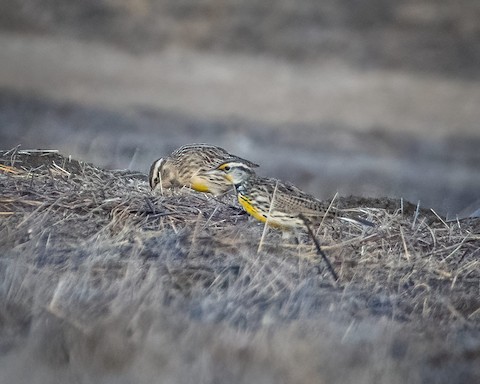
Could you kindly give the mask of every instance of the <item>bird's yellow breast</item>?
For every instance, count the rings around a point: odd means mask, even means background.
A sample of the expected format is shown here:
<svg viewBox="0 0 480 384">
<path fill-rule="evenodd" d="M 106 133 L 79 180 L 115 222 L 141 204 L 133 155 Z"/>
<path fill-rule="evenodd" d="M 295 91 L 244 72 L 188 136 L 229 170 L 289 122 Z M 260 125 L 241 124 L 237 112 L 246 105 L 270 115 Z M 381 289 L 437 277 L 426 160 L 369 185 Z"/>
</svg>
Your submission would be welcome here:
<svg viewBox="0 0 480 384">
<path fill-rule="evenodd" d="M 268 212 L 262 213 L 261 211 L 251 204 L 251 200 L 244 196 L 239 194 L 238 196 L 238 200 L 247 213 L 263 223 L 266 223 L 270 226 L 277 228 L 287 229 L 290 225 L 281 221 L 282 220 L 277 220 L 271 217 L 269 217 L 267 222 L 267 218 Z"/>
<path fill-rule="evenodd" d="M 246 198 L 245 196 L 239 195 L 238 196 L 238 200 L 239 202 L 248 214 L 249 214 L 258 220 L 262 222 L 266 222 L 266 217 L 261 214 L 256 207 L 255 207 L 251 204 L 250 199 Z"/>
<path fill-rule="evenodd" d="M 191 178 L 190 183 L 191 188 L 199 192 L 206 192 L 206 193 L 210 192 L 210 188 L 208 182 L 204 179 L 200 177 L 196 176 L 195 176 Z"/>
</svg>

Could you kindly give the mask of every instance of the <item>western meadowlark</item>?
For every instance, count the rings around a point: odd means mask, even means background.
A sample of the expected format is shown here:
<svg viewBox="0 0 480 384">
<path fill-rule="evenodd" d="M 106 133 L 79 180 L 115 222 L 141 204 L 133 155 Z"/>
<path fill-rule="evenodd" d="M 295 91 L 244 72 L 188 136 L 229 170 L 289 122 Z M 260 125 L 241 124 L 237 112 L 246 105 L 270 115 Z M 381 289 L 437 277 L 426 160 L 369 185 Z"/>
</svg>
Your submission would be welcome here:
<svg viewBox="0 0 480 384">
<path fill-rule="evenodd" d="M 152 164 L 149 174 L 149 181 L 152 191 L 158 187 L 162 188 L 167 188 L 187 186 L 197 191 L 211 193 L 215 195 L 219 195 L 226 192 L 232 188 L 231 183 L 224 178 L 222 174 L 206 174 L 205 172 L 227 161 L 235 161 L 240 162 L 251 168 L 258 167 L 258 165 L 254 163 L 229 153 L 222 148 L 207 144 L 188 144 L 177 149 L 168 156 L 157 160 Z"/>
<path fill-rule="evenodd" d="M 213 170 L 206 172 L 210 175 L 221 175 L 235 186 L 238 200 L 246 212 L 262 222 L 266 222 L 268 225 L 282 229 L 305 228 L 306 223 L 313 223 L 322 219 L 329 212 L 334 215 L 335 210 L 325 203 L 306 193 L 294 186 L 276 179 L 256 176 L 250 166 L 240 161 L 229 161 L 221 164 Z M 344 218 L 348 220 L 352 220 L 364 225 L 373 226 L 373 224 L 361 218 Z"/>
</svg>

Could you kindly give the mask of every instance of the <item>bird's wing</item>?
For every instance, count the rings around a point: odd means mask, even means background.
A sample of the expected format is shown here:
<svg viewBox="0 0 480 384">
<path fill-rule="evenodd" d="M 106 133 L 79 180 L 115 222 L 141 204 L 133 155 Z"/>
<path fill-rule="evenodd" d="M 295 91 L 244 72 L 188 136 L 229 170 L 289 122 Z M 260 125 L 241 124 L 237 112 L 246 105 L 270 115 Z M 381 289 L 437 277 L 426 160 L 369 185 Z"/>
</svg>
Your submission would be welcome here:
<svg viewBox="0 0 480 384">
<path fill-rule="evenodd" d="M 307 216 L 323 216 L 327 210 L 328 205 L 315 198 L 315 197 L 303 191 L 291 184 L 274 179 L 267 179 L 268 181 L 261 184 L 267 187 L 269 196 L 273 196 L 275 193 L 275 206 L 279 208 L 284 212 L 296 215 L 301 213 Z"/>
</svg>

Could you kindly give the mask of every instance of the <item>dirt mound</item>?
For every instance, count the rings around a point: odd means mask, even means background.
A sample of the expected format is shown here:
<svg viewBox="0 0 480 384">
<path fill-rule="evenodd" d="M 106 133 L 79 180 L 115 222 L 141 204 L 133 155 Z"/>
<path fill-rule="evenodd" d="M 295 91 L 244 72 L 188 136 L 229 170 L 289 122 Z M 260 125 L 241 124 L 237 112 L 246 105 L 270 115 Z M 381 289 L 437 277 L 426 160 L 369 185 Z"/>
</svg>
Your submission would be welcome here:
<svg viewBox="0 0 480 384">
<path fill-rule="evenodd" d="M 12 382 L 49 382 L 54 374 L 66 380 L 105 382 L 149 382 L 154 378 L 163 382 L 313 382 L 417 382 L 474 382 L 480 378 L 480 264 L 480 220 L 447 223 L 431 211 L 423 211 L 410 204 L 396 200 L 343 198 L 332 202 L 336 207 L 353 210 L 377 225 L 372 230 L 338 220 L 327 220 L 314 231 L 340 277 L 335 285 L 308 236 L 300 235 L 297 242 L 283 239 L 277 230 L 267 231 L 239 208 L 232 195 L 219 199 L 185 190 L 163 196 L 150 193 L 145 175 L 127 171 L 110 171 L 64 157 L 54 151 L 20 151 L 16 149 L 0 153 L 0 297 L 1 377 Z M 34 365 L 28 373 L 21 368 L 27 361 Z"/>
</svg>

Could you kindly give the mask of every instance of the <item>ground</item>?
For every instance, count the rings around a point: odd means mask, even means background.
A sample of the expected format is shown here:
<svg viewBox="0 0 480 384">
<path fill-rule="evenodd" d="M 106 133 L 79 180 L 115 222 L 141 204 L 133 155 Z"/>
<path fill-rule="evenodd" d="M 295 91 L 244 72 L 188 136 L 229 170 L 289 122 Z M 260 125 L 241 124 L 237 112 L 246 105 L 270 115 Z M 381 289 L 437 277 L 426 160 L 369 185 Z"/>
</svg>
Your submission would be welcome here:
<svg viewBox="0 0 480 384">
<path fill-rule="evenodd" d="M 295 240 L 282 240 L 281 234 L 272 228 L 264 237 L 263 226 L 244 213 L 230 196 L 217 199 L 185 189 L 164 196 L 151 194 L 144 173 L 106 170 L 62 156 L 55 151 L 10 151 L 1 153 L 0 184 L 1 284 L 0 288 L 2 356 L 0 360 L 1 381 L 20 383 L 74 382 L 119 383 L 167 382 L 294 383 L 324 382 L 343 383 L 452 383 L 475 382 L 480 378 L 479 219 L 472 219 L 448 223 L 431 211 L 394 199 L 343 198 L 331 203 L 338 208 L 349 209 L 376 223 L 373 229 L 331 218 L 313 229 L 340 278 L 335 282 L 317 255 L 311 239 L 304 235 Z"/>
</svg>

